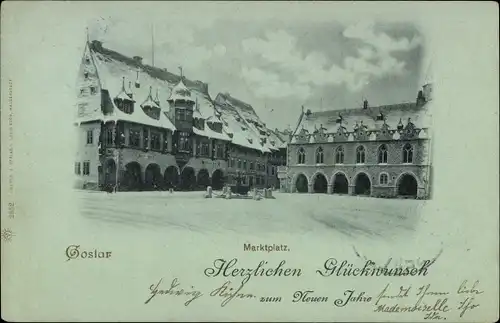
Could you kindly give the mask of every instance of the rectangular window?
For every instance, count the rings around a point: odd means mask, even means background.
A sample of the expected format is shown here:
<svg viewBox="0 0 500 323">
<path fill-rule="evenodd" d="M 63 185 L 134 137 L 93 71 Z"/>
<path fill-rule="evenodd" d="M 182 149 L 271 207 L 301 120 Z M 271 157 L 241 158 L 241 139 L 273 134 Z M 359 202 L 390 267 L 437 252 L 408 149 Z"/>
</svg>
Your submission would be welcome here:
<svg viewBox="0 0 500 323">
<path fill-rule="evenodd" d="M 217 144 L 216 153 L 216 157 L 219 158 L 223 158 L 224 156 L 224 145 L 222 144 Z"/>
<path fill-rule="evenodd" d="M 87 144 L 93 144 L 93 130 L 87 130 Z"/>
<path fill-rule="evenodd" d="M 76 175 L 80 175 L 81 173 L 81 166 L 80 162 L 75 162 L 75 173 Z"/>
<path fill-rule="evenodd" d="M 245 159 L 243 162 L 243 169 L 245 169 L 246 171 L 247 167 L 247 162 Z"/>
<path fill-rule="evenodd" d="M 90 175 L 90 161 L 84 161 L 83 164 L 83 175 L 87 175 L 86 176 Z"/>
<path fill-rule="evenodd" d="M 201 155 L 204 156 L 209 156 L 209 144 L 206 142 L 202 142 L 201 145 Z"/>
<path fill-rule="evenodd" d="M 252 162 L 250 162 L 250 166 L 249 164 L 250 170 L 254 170 L 254 163 Z"/>
<path fill-rule="evenodd" d="M 271 168 L 271 175 L 275 175 L 275 169 L 273 165 Z"/>
<path fill-rule="evenodd" d="M 177 112 L 177 119 L 181 121 L 185 121 L 186 119 L 186 110 L 184 109 L 178 109 Z"/>
<path fill-rule="evenodd" d="M 151 143 L 150 143 L 152 151 L 153 150 L 157 150 L 158 152 L 161 148 L 161 135 L 159 132 L 153 131 L 151 133 Z"/>
<path fill-rule="evenodd" d="M 109 146 L 113 145 L 113 132 L 114 132 L 112 128 L 107 128 L 105 134 L 105 142 L 107 146 Z"/>
<path fill-rule="evenodd" d="M 242 167 L 242 163 L 241 160 L 238 160 L 238 167 L 236 168 L 241 168 Z"/>
<path fill-rule="evenodd" d="M 179 133 L 178 142 L 178 149 L 181 151 L 185 152 L 189 152 L 190 150 L 189 138 L 189 134 L 185 132 L 181 132 Z"/>
<path fill-rule="evenodd" d="M 140 134 L 140 130 L 131 128 L 130 130 L 129 128 L 129 146 L 137 148 L 140 148 L 140 139 L 141 135 Z"/>
</svg>

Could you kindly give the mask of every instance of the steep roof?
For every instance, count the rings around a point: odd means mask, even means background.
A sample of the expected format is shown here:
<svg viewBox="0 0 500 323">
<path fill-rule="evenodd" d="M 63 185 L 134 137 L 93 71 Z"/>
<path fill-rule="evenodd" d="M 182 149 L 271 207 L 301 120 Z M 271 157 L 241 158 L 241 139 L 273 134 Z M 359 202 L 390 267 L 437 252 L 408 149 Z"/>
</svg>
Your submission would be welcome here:
<svg viewBox="0 0 500 323">
<path fill-rule="evenodd" d="M 253 140 L 258 142 L 265 151 L 276 151 L 280 148 L 286 147 L 286 143 L 280 138 L 276 136 L 271 130 L 267 128 L 264 122 L 260 119 L 251 105 L 233 97 L 226 93 L 219 93 L 216 98 L 215 102 L 219 110 L 225 115 L 230 115 L 234 118 L 236 122 L 241 124 L 251 133 L 246 135 L 254 138 Z"/>
<path fill-rule="evenodd" d="M 206 125 L 204 131 L 193 127 L 193 132 L 199 135 L 229 141 L 237 145 L 265 152 L 276 150 L 286 144 L 268 129 L 255 112 L 251 105 L 227 95 L 217 96 L 223 104 L 215 104 L 208 92 L 208 85 L 200 81 L 193 81 L 170 72 L 164 69 L 142 64 L 142 60 L 128 57 L 117 52 L 103 47 L 101 42 L 95 41 L 87 44 L 92 59 L 96 67 L 99 78 L 101 89 L 108 91 L 113 110 L 110 114 L 103 115 L 100 109 L 76 121 L 81 122 L 96 120 L 122 120 L 175 130 L 175 126 L 168 117 L 169 105 L 167 100 L 184 100 L 189 99 L 195 102 L 194 116 L 209 122 L 223 123 L 223 133 L 218 133 L 212 130 Z M 117 97 L 123 100 L 130 98 L 136 102 L 136 106 L 132 114 L 126 114 L 116 107 L 114 101 Z M 146 114 L 141 106 L 159 107 L 161 111 L 159 119 L 155 119 Z M 265 144 L 260 143 L 263 137 L 267 138 Z M 153 93 L 157 94 L 153 100 Z M 273 146 L 269 141 L 275 142 Z"/>
<path fill-rule="evenodd" d="M 113 105 L 113 112 L 106 119 L 116 119 L 156 126 L 175 130 L 175 127 L 167 115 L 169 108 L 168 100 L 190 99 L 196 101 L 198 113 L 205 118 L 214 115 L 214 105 L 208 91 L 208 85 L 200 81 L 193 81 L 170 72 L 165 69 L 149 66 L 136 59 L 128 57 L 110 49 L 103 47 L 101 42 L 95 41 L 88 43 L 92 59 L 95 63 L 100 82 L 101 88 L 108 91 Z M 138 103 L 132 114 L 126 114 L 115 107 L 113 100 L 118 97 L 126 100 L 128 93 Z M 141 107 L 147 105 L 161 108 L 160 119 L 156 120 L 145 114 Z M 204 132 L 212 138 L 217 138 L 223 140 L 230 140 L 227 135 L 217 133 L 213 131 Z M 123 82 L 128 83 L 128 87 L 123 92 Z M 102 119 L 102 112 L 101 117 L 97 115 L 93 116 Z M 156 96 L 152 98 L 154 91 Z M 86 116 L 87 120 L 91 116 Z M 82 119 L 78 122 L 86 121 Z"/>
</svg>

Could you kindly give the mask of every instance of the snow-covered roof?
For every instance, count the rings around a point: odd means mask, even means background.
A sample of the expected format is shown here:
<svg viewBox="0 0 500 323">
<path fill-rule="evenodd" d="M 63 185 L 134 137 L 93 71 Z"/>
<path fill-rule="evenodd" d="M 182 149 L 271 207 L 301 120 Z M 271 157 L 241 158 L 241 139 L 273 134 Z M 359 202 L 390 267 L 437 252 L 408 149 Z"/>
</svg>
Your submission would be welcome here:
<svg viewBox="0 0 500 323">
<path fill-rule="evenodd" d="M 338 110 L 333 110 L 317 112 L 302 112 L 299 118 L 299 121 L 293 133 L 293 136 L 303 133 L 311 135 L 321 130 L 327 134 L 337 133 L 339 127 L 343 127 L 347 132 L 354 132 L 358 127 L 362 127 L 368 131 L 373 131 L 380 130 L 385 123 L 389 129 L 397 129 L 398 125 L 405 125 L 410 121 L 417 129 L 427 129 L 430 127 L 431 117 L 428 107 L 429 104 L 419 105 L 415 103 L 401 103 L 374 107 Z M 292 142 L 296 141 L 295 136 Z"/>
<path fill-rule="evenodd" d="M 105 115 L 98 109 L 77 120 L 77 122 L 86 122 L 94 120 L 121 120 L 175 130 L 175 126 L 169 118 L 167 113 L 169 109 L 168 100 L 189 100 L 196 103 L 193 116 L 205 120 L 205 129 L 201 130 L 193 127 L 193 131 L 198 135 L 223 140 L 228 140 L 237 145 L 265 152 L 278 149 L 283 142 L 271 144 L 269 135 L 261 135 L 261 130 L 268 130 L 250 105 L 229 96 L 225 98 L 236 108 L 227 110 L 215 105 L 208 92 L 208 85 L 200 81 L 192 81 L 163 69 L 143 64 L 139 61 L 103 47 L 101 42 L 95 41 L 89 44 L 90 55 L 96 66 L 101 88 L 108 91 L 113 111 Z M 127 114 L 117 108 L 114 101 L 118 98 L 123 100 L 127 99 L 142 103 L 136 106 L 132 114 Z M 145 113 L 142 108 L 147 106 L 162 109 L 158 120 Z M 208 127 L 207 122 L 222 123 L 223 127 L 222 134 L 214 131 Z M 266 137 L 266 142 L 262 145 L 261 138 Z M 157 92 L 154 99 L 152 95 L 153 91 Z M 128 87 L 124 86 L 128 81 Z"/>
<path fill-rule="evenodd" d="M 267 152 L 280 150 L 278 149 L 286 147 L 286 145 L 280 138 L 272 137 L 272 131 L 265 126 L 256 113 L 252 106 L 231 96 L 227 93 L 219 93 L 215 100 L 218 110 L 222 114 L 224 118 L 228 118 L 234 122 L 233 127 L 235 133 L 242 131 L 245 132 L 244 136 L 247 141 L 252 141 L 251 145 L 255 145 L 256 142 L 261 150 Z"/>
<path fill-rule="evenodd" d="M 141 107 L 152 107 L 159 108 L 159 105 L 153 100 L 151 90 L 152 92 L 152 88 L 150 85 L 150 92 L 147 98 L 141 105 Z"/>
<path fill-rule="evenodd" d="M 191 92 L 186 86 L 181 77 L 181 80 L 172 88 L 170 97 L 169 97 L 168 101 L 175 101 L 173 102 L 180 100 L 194 102 L 194 101 L 191 97 Z"/>
<path fill-rule="evenodd" d="M 175 129 L 165 112 L 169 111 L 169 105 L 167 99 L 173 96 L 178 100 L 181 94 L 197 101 L 199 110 L 203 114 L 205 110 L 208 115 L 213 114 L 213 104 L 208 92 L 208 87 L 205 83 L 198 81 L 191 81 L 169 72 L 167 70 L 142 64 L 131 58 L 114 51 L 104 48 L 100 42 L 95 41 L 88 44 L 92 58 L 95 63 L 100 82 L 101 88 L 108 91 L 112 102 L 113 110 L 111 116 L 124 118 L 122 120 L 149 125 L 164 125 L 169 129 Z M 136 106 L 132 114 L 125 114 L 114 105 L 114 98 L 126 99 L 130 94 L 135 102 L 143 102 L 140 106 Z M 160 120 L 156 120 L 144 113 L 141 107 L 147 105 L 161 109 Z M 96 112 L 93 119 L 102 119 L 103 115 Z M 123 92 L 123 86 L 127 81 L 129 85 Z M 154 90 L 156 92 L 155 99 L 151 98 Z"/>
</svg>

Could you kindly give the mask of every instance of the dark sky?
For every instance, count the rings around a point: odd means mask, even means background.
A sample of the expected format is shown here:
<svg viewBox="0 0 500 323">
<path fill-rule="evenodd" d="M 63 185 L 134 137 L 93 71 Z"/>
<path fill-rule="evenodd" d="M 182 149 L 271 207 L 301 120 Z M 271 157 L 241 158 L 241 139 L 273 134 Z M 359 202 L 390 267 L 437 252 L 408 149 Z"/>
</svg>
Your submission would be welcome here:
<svg viewBox="0 0 500 323">
<path fill-rule="evenodd" d="M 144 62 L 150 64 L 152 55 L 152 32 L 154 28 L 155 65 L 178 73 L 178 66 L 182 66 L 184 73 L 188 78 L 201 80 L 208 83 L 211 96 L 215 98 L 218 92 L 227 92 L 236 97 L 251 104 L 264 121 L 271 127 L 284 128 L 296 122 L 302 105 L 314 111 L 360 107 L 365 97 L 371 106 L 414 101 L 425 76 L 427 67 L 422 65 L 424 38 L 413 25 L 401 23 L 382 23 L 365 19 L 351 22 L 342 21 L 305 19 L 296 20 L 272 18 L 253 20 L 251 16 L 223 15 L 214 10 L 199 20 L 199 15 L 192 18 L 188 16 L 152 14 L 134 15 L 127 13 L 104 15 L 89 22 L 90 38 L 104 40 L 104 46 L 130 56 L 139 55 L 144 57 Z"/>
</svg>

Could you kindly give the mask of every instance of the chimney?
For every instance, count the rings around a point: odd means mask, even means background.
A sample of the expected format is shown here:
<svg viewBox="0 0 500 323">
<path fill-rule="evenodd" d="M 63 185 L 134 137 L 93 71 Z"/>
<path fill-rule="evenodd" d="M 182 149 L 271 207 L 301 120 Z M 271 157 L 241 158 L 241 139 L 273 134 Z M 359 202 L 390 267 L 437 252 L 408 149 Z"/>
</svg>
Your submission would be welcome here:
<svg viewBox="0 0 500 323">
<path fill-rule="evenodd" d="M 368 101 L 365 99 L 363 102 L 363 109 L 368 109 Z"/>
<path fill-rule="evenodd" d="M 134 56 L 133 59 L 137 64 L 142 65 L 142 60 L 144 59 L 140 56 Z"/>
<path fill-rule="evenodd" d="M 102 42 L 98 40 L 93 40 L 92 43 L 92 47 L 96 50 L 102 50 Z"/>
</svg>

